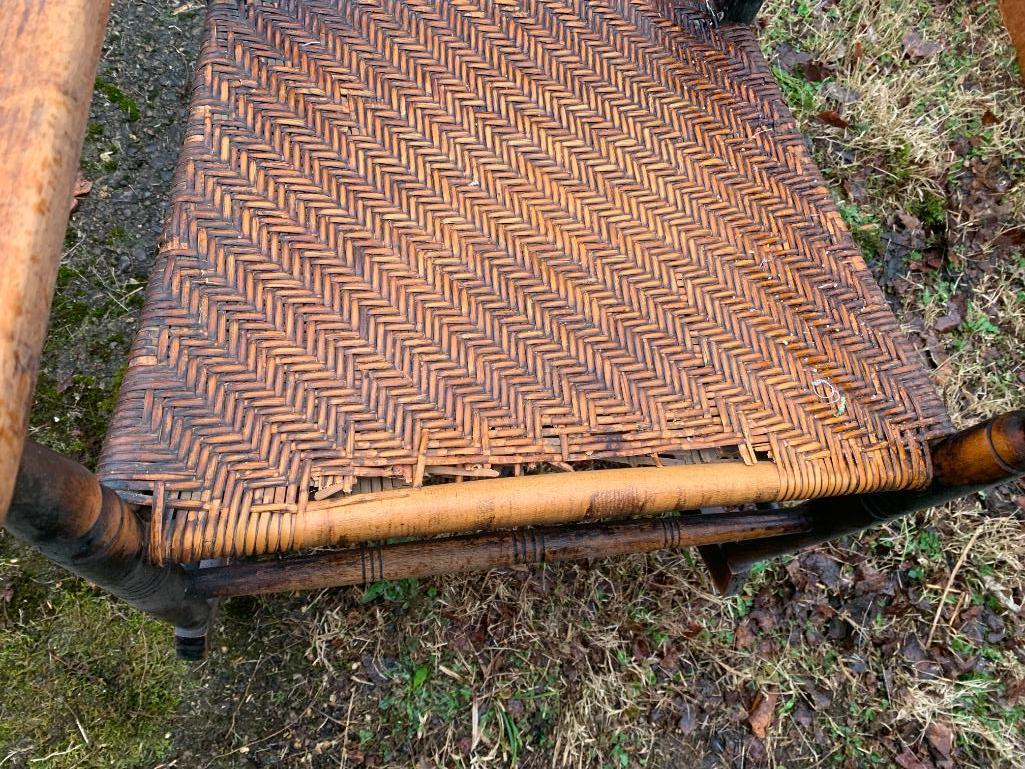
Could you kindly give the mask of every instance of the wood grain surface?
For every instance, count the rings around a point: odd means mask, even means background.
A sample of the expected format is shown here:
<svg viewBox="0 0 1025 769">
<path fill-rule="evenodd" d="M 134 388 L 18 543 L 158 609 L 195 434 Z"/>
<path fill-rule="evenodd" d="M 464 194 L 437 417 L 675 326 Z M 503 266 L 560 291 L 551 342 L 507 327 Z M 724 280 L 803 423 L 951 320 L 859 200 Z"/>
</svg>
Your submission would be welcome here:
<svg viewBox="0 0 1025 769">
<path fill-rule="evenodd" d="M 1016 51 L 1020 75 L 1025 82 L 1025 0 L 999 0 L 999 6 L 1004 22 Z"/>
<path fill-rule="evenodd" d="M 62 246 L 108 8 L 108 0 L 0 0 L 0 243 L 0 472 L 0 523 L 7 511 L 21 454 Z"/>
</svg>

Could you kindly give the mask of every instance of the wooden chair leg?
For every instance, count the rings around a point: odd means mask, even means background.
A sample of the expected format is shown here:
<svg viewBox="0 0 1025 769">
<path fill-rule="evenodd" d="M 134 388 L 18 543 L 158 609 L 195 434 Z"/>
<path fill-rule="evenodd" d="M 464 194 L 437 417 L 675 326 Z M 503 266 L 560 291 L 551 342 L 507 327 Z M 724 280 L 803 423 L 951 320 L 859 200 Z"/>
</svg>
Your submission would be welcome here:
<svg viewBox="0 0 1025 769">
<path fill-rule="evenodd" d="M 752 24 L 755 20 L 764 0 L 725 0 L 719 4 L 720 13 L 722 14 L 722 22 L 726 24 Z"/>
<path fill-rule="evenodd" d="M 921 491 L 898 491 L 814 500 L 793 509 L 809 518 L 811 528 L 804 533 L 702 549 L 702 553 L 718 590 L 724 594 L 737 592 L 752 565 L 761 561 L 785 555 L 875 526 L 907 514 L 934 507 L 1015 479 L 1025 475 L 1025 411 L 1018 411 L 995 418 L 941 439 L 930 448 L 934 474 L 931 487 Z"/>
<path fill-rule="evenodd" d="M 145 612 L 175 626 L 180 649 L 192 658 L 205 653 L 207 629 L 211 615 L 211 603 L 189 592 L 191 579 L 179 565 L 155 566 L 146 557 L 146 539 L 143 525 L 133 510 L 111 490 L 102 486 L 90 472 L 80 465 L 30 441 L 26 441 L 5 526 L 11 533 L 40 550 L 46 557 Z"/>
<path fill-rule="evenodd" d="M 708 570 L 713 583 L 720 595 L 731 596 L 738 594 L 746 580 L 750 568 L 739 571 L 733 571 L 733 566 L 724 551 L 725 545 L 718 544 L 698 547 L 698 551 Z"/>
<path fill-rule="evenodd" d="M 1016 51 L 1020 76 L 1025 82 L 1025 0 L 999 0 L 999 7 L 1007 30 Z"/>
<path fill-rule="evenodd" d="M 76 175 L 110 0 L 3 0 L 0 4 L 0 50 L 4 51 L 0 72 L 0 225 L 2 229 L 0 244 L 0 344 L 0 525 L 12 493 L 22 445 L 26 434 L 28 416 L 70 209 L 69 204 Z"/>
</svg>

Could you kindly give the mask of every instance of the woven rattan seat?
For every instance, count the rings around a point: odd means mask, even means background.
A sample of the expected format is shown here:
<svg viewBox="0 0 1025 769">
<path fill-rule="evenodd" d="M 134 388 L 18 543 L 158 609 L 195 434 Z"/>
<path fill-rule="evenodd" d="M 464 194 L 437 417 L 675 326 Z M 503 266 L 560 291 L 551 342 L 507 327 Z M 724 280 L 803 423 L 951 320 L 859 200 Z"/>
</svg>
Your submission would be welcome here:
<svg viewBox="0 0 1025 769">
<path fill-rule="evenodd" d="M 774 463 L 785 478 L 787 500 L 925 486 L 932 475 L 925 441 L 948 430 L 946 413 L 845 228 L 748 27 L 717 28 L 703 4 L 638 0 L 437 0 L 421 2 L 217 0 L 212 3 L 169 220 L 98 475 L 128 499 L 153 505 L 154 554 L 181 561 L 297 549 L 295 522 L 314 507 L 334 504 L 343 528 L 347 498 L 399 488 L 533 472 L 539 462 L 580 473 L 611 463 L 658 465 L 728 457 Z"/>
</svg>

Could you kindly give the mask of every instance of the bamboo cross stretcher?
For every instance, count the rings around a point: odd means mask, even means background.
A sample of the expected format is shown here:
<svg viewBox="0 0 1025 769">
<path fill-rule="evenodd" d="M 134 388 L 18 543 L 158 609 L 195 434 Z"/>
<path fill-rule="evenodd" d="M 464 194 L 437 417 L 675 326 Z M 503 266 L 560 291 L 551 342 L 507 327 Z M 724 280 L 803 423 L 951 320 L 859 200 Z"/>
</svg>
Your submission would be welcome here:
<svg viewBox="0 0 1025 769">
<path fill-rule="evenodd" d="M 66 212 L 53 202 L 69 195 L 105 12 L 101 0 L 19 5 L 26 23 L 0 33 L 13 56 L 0 72 L 0 140 L 11 163 L 1 170 L 0 214 L 10 223 L 0 294 L 21 311 L 2 320 L 0 441 L 7 441 L 0 495 L 14 494 L 5 525 L 53 559 L 176 627 L 183 652 L 202 653 L 212 598 L 698 545 L 721 589 L 734 588 L 751 563 L 1018 476 L 1025 468 L 1022 416 L 1011 414 L 954 436 L 945 409 L 862 260 L 804 144 L 747 23 L 757 4 L 619 0 L 389 0 L 374 4 L 335 0 L 211 1 L 166 231 L 97 476 L 31 442 L 15 469 Z M 28 55 L 41 35 L 50 40 L 45 57 Z"/>
</svg>

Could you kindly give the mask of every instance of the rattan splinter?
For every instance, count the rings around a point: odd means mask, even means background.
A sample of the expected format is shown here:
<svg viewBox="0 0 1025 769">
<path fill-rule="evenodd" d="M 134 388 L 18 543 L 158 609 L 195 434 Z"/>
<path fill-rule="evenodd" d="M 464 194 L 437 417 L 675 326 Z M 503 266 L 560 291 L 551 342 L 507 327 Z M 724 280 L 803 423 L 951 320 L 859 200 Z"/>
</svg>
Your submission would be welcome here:
<svg viewBox="0 0 1025 769">
<path fill-rule="evenodd" d="M 8 527 L 69 567 L 179 627 L 191 650 L 201 649 L 210 597 L 700 544 L 724 588 L 753 560 L 1021 474 L 1025 461 L 1020 419 L 998 420 L 952 439 L 945 409 L 862 260 L 806 148 L 749 27 L 757 2 L 590 0 L 212 0 L 166 230 L 96 479 L 35 447 L 24 455 Z M 52 84 L 63 132 L 34 131 L 29 100 L 3 120 L 4 155 L 57 160 L 0 170 L 3 212 L 27 228 L 2 244 L 21 283 L 6 295 L 33 309 L 3 321 L 4 439 L 19 445 L 46 300 L 30 296 L 51 286 L 65 213 L 26 198 L 23 190 L 68 191 L 100 29 L 68 24 L 77 15 L 106 9 L 103 0 L 24 5 L 27 22 L 5 34 L 15 52 L 46 30 L 52 49 L 78 51 L 89 64 L 70 72 L 44 57 L 30 71 L 19 56 L 0 71 L 0 94 L 23 91 L 31 78 Z M 666 513 L 811 499 L 797 508 L 662 518 Z M 253 558 L 342 544 L 353 549 L 278 562 Z M 210 571 L 198 563 L 240 558 Z"/>
</svg>

